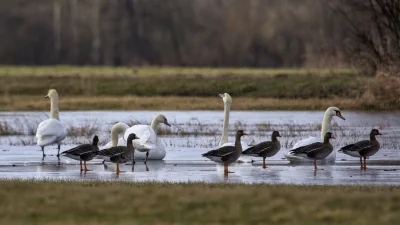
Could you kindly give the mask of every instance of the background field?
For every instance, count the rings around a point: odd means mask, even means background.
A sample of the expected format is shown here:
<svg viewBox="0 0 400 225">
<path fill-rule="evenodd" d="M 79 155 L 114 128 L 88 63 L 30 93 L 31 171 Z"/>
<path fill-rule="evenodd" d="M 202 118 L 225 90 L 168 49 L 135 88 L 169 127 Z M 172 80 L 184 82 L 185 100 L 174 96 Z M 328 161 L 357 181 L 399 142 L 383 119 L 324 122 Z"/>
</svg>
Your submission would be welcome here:
<svg viewBox="0 0 400 225">
<path fill-rule="evenodd" d="M 147 109 L 152 110 L 162 109 L 167 110 L 184 110 L 219 109 L 223 107 L 221 101 L 218 97 L 218 93 L 228 92 L 234 99 L 233 110 L 262 110 L 271 109 L 294 110 L 323 110 L 332 105 L 347 109 L 378 110 L 389 110 L 398 109 L 399 102 L 390 98 L 381 100 L 370 93 L 372 89 L 382 94 L 380 84 L 388 81 L 373 77 L 363 76 L 354 70 L 282 69 L 189 68 L 167 67 L 85 67 L 60 66 L 38 67 L 24 67 L 2 66 L 0 70 L 0 110 L 47 110 L 49 102 L 43 98 L 49 88 L 56 88 L 60 95 L 60 109 L 65 110 L 94 110 L 98 109 L 109 110 Z M 396 95 L 396 91 L 391 93 L 389 88 L 388 94 Z"/>
<path fill-rule="evenodd" d="M 90 182 L 46 181 L 42 182 L 32 181 L 18 181 L 2 180 L 0 192 L 0 224 L 7 224 L 156 224 L 301 224 L 396 224 L 400 219 L 398 212 L 400 208 L 400 188 L 395 186 L 317 186 L 277 185 L 259 184 L 255 185 L 237 184 L 216 184 L 194 183 L 178 184 L 166 183 Z"/>
</svg>

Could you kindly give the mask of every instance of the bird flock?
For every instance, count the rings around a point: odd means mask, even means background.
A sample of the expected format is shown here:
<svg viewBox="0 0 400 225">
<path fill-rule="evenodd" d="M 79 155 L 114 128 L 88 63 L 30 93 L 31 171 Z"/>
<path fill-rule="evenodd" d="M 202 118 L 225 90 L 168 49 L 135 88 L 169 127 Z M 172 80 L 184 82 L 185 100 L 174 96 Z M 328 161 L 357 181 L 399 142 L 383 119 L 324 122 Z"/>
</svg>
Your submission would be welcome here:
<svg viewBox="0 0 400 225">
<path fill-rule="evenodd" d="M 119 165 L 124 163 L 131 162 L 134 170 L 135 160 L 144 159 L 145 165 L 148 159 L 156 160 L 160 160 L 164 158 L 166 154 L 165 148 L 158 137 L 157 134 L 159 124 L 164 124 L 171 127 L 166 117 L 161 114 L 155 116 L 150 125 L 135 125 L 130 127 L 126 124 L 120 122 L 114 125 L 111 130 L 111 137 L 112 141 L 106 144 L 101 151 L 98 146 L 99 138 L 95 135 L 91 144 L 83 144 L 75 147 L 60 154 L 60 148 L 61 142 L 67 137 L 67 130 L 65 125 L 60 121 L 58 103 L 58 92 L 54 89 L 50 89 L 45 97 L 50 99 L 51 106 L 50 113 L 50 118 L 41 122 L 38 126 L 36 134 L 37 141 L 37 145 L 41 147 L 44 160 L 45 154 L 45 146 L 57 144 L 58 148 L 58 153 L 56 157 L 63 156 L 80 161 L 80 170 L 85 172 L 90 171 L 87 167 L 86 162 L 95 158 L 103 160 L 103 165 L 107 162 L 116 164 L 116 174 L 121 173 Z M 222 137 L 218 148 L 202 154 L 202 156 L 224 166 L 224 174 L 232 173 L 228 168 L 229 165 L 237 161 L 242 155 L 254 157 L 259 157 L 263 159 L 262 169 L 268 168 L 265 161 L 267 157 L 271 157 L 277 154 L 281 150 L 281 145 L 278 139 L 281 136 L 278 130 L 272 132 L 270 141 L 266 141 L 250 147 L 245 143 L 241 141 L 241 137 L 248 134 L 242 130 L 236 130 L 235 143 L 228 143 L 228 130 L 230 109 L 232 104 L 232 97 L 227 93 L 218 95 L 223 99 L 224 105 L 224 117 Z M 336 158 L 336 152 L 330 142 L 330 140 L 335 138 L 331 132 L 331 120 L 335 116 L 345 120 L 341 113 L 340 109 L 336 107 L 329 107 L 326 111 L 322 122 L 321 133 L 321 137 L 311 137 L 298 141 L 289 152 L 283 155 L 291 162 L 313 162 L 314 166 L 314 170 L 318 170 L 316 161 L 334 162 Z M 372 129 L 370 133 L 370 139 L 361 141 L 342 147 L 338 152 L 360 159 L 360 170 L 366 170 L 366 158 L 374 155 L 380 149 L 380 145 L 375 136 L 382 135 L 377 129 Z M 121 133 L 122 137 L 118 138 Z"/>
</svg>

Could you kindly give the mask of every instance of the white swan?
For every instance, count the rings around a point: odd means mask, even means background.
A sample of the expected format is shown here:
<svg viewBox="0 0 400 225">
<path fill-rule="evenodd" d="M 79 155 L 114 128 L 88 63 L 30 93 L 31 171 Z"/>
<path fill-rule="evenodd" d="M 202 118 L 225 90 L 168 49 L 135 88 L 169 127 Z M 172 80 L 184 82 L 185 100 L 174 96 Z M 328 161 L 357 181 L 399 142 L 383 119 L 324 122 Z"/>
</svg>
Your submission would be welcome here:
<svg viewBox="0 0 400 225">
<path fill-rule="evenodd" d="M 329 107 L 326 111 L 322 122 L 321 135 L 320 137 L 310 137 L 299 141 L 291 148 L 294 149 L 317 142 L 323 142 L 325 134 L 330 131 L 332 130 L 331 121 L 334 116 L 336 116 L 344 120 L 346 119 L 341 115 L 340 109 L 336 107 Z M 314 162 L 311 160 L 309 160 L 301 157 L 295 156 L 289 153 L 284 154 L 284 156 L 292 163 Z M 326 159 L 320 160 L 324 163 L 334 163 L 336 159 L 336 151 L 332 151 L 332 153 L 325 158 Z"/>
<path fill-rule="evenodd" d="M 161 160 L 165 157 L 166 153 L 164 145 L 161 143 L 160 139 L 157 134 L 158 128 L 158 124 L 163 123 L 167 125 L 167 126 L 171 126 L 165 116 L 161 114 L 157 114 L 153 119 L 151 125 L 135 125 L 131 127 L 126 130 L 124 136 L 125 141 L 131 133 L 135 133 L 140 139 L 133 141 L 133 145 L 137 151 L 135 154 L 135 159 L 145 159 L 145 163 L 148 159 L 157 160 Z"/>
<path fill-rule="evenodd" d="M 122 136 L 129 127 L 127 124 L 120 122 L 119 122 L 112 126 L 111 133 L 111 141 L 106 144 L 103 148 L 104 149 L 117 146 L 125 146 L 127 145 L 125 140 L 121 137 L 122 138 L 118 138 L 118 134 L 122 134 Z"/>
<path fill-rule="evenodd" d="M 231 96 L 227 93 L 223 93 L 225 94 L 219 94 L 220 97 L 222 97 L 224 104 L 224 114 L 223 129 L 222 136 L 220 142 L 219 147 L 230 146 L 235 146 L 233 142 L 229 142 L 228 144 L 228 137 L 229 119 L 230 109 L 232 104 L 232 100 Z M 242 142 L 241 143 L 243 151 L 249 148 L 249 147 L 246 143 Z"/>
<path fill-rule="evenodd" d="M 59 158 L 61 141 L 67 136 L 67 130 L 65 125 L 60 121 L 59 117 L 58 98 L 58 92 L 54 89 L 50 89 L 45 97 L 46 98 L 50 98 L 51 106 L 50 114 L 50 118 L 41 122 L 38 126 L 36 134 L 37 141 L 37 145 L 42 148 L 43 158 L 46 156 L 44 152 L 44 147 L 53 144 L 58 143 L 58 152 L 57 156 Z"/>
</svg>

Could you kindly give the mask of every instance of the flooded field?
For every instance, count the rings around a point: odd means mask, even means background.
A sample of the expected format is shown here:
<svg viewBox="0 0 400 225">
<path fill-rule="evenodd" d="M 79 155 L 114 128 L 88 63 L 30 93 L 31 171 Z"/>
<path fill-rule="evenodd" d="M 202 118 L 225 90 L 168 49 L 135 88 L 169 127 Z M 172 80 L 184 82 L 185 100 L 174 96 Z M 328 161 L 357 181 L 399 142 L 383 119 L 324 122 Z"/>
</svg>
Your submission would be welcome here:
<svg viewBox="0 0 400 225">
<path fill-rule="evenodd" d="M 244 163 L 237 163 L 230 169 L 236 173 L 224 176 L 220 167 L 205 158 L 201 157 L 201 154 L 216 147 L 221 139 L 223 115 L 222 111 L 166 111 L 162 112 L 171 124 L 171 128 L 161 125 L 162 140 L 167 150 L 167 157 L 161 161 L 150 161 L 147 168 L 142 162 L 138 162 L 132 173 L 132 165 L 124 165 L 122 169 L 128 171 L 118 176 L 114 173 L 115 165 L 111 164 L 106 167 L 102 165 L 100 160 L 94 160 L 88 163 L 88 167 L 94 170 L 82 175 L 79 171 L 79 162 L 63 157 L 58 160 L 56 156 L 56 146 L 50 146 L 46 148 L 47 157 L 42 161 L 40 148 L 36 144 L 35 134 L 37 125 L 49 116 L 47 112 L 0 112 L 0 122 L 2 127 L 0 139 L 0 178 L 43 179 L 86 179 L 144 181 L 150 180 L 167 181 L 243 182 L 250 183 L 266 182 L 271 183 L 320 184 L 400 184 L 400 113 L 384 112 L 374 113 L 342 111 L 345 121 L 335 117 L 332 122 L 334 126 L 334 135 L 338 138 L 332 142 L 336 150 L 345 145 L 359 140 L 368 139 L 371 128 L 378 128 L 384 135 L 378 138 L 381 144 L 381 150 L 367 161 L 368 171 L 359 171 L 358 159 L 337 152 L 336 165 L 320 165 L 324 169 L 314 173 L 312 166 L 306 165 L 292 165 L 282 157 L 298 140 L 311 136 L 319 136 L 324 112 L 320 111 L 309 112 L 305 111 L 233 111 L 230 116 L 229 141 L 233 142 L 235 129 L 243 129 L 251 135 L 242 138 L 247 144 L 252 145 L 270 139 L 270 135 L 273 130 L 280 130 L 282 149 L 278 154 L 267 160 L 268 168 L 262 170 L 260 158 L 247 158 Z M 60 118 L 68 127 L 69 136 L 65 140 L 60 150 L 66 150 L 78 144 L 89 143 L 94 135 L 99 135 L 101 145 L 111 141 L 110 132 L 111 126 L 117 122 L 124 122 L 130 125 L 137 124 L 149 124 L 158 111 L 86 111 L 84 112 L 61 112 Z"/>
</svg>

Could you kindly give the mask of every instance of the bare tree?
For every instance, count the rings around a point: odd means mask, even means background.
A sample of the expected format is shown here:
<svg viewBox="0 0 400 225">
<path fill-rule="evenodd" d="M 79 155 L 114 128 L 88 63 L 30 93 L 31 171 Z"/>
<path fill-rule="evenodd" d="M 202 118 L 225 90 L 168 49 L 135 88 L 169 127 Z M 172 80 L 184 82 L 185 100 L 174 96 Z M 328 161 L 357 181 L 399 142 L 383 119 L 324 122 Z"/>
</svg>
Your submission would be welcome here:
<svg viewBox="0 0 400 225">
<path fill-rule="evenodd" d="M 353 35 L 348 41 L 349 52 L 354 59 L 361 64 L 362 67 L 371 69 L 375 72 L 382 72 L 397 76 L 400 76 L 400 4 L 400 0 L 339 0 L 329 3 L 334 10 L 344 16 L 351 30 Z"/>
</svg>

